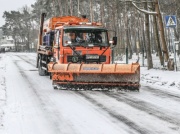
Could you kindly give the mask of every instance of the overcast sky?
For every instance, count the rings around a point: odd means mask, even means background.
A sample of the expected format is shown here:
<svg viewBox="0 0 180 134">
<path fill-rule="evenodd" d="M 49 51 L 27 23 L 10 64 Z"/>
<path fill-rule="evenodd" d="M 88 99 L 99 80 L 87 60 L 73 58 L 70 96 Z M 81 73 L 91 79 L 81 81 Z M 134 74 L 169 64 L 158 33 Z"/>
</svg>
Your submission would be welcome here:
<svg viewBox="0 0 180 134">
<path fill-rule="evenodd" d="M 4 10 L 5 11 L 10 11 L 15 10 L 16 11 L 20 9 L 21 8 L 26 5 L 29 6 L 32 4 L 34 4 L 36 0 L 0 0 L 0 28 L 3 24 L 4 25 L 5 22 L 3 18 L 2 18 Z"/>
</svg>

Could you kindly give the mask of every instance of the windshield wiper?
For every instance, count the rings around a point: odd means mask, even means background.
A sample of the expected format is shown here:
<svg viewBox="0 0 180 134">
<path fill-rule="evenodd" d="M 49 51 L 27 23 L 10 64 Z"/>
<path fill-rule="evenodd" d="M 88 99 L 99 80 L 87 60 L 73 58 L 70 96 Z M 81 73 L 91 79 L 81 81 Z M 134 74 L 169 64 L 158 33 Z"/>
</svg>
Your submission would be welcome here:
<svg viewBox="0 0 180 134">
<path fill-rule="evenodd" d="M 78 52 L 76 52 L 75 48 L 70 45 L 68 45 L 72 50 L 78 57 L 82 57 L 81 56 Z"/>
<path fill-rule="evenodd" d="M 78 46 L 87 47 L 89 45 L 85 42 L 79 42 L 74 46 Z"/>
</svg>

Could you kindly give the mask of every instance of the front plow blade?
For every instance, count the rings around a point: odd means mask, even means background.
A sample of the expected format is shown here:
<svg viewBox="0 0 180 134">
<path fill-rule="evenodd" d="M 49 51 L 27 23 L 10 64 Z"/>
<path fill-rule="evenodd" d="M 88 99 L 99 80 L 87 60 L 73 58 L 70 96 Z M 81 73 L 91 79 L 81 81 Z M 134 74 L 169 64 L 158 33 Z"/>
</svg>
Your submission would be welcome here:
<svg viewBox="0 0 180 134">
<path fill-rule="evenodd" d="M 53 62 L 48 64 L 48 72 L 51 72 L 52 76 L 53 83 L 62 85 L 66 85 L 70 86 L 71 85 L 75 85 L 79 86 L 80 85 L 84 85 L 88 86 L 90 85 L 94 87 L 129 87 L 133 89 L 139 89 L 140 83 L 139 85 L 140 79 L 140 66 L 138 63 L 126 64 L 65 64 L 53 63 Z"/>
</svg>

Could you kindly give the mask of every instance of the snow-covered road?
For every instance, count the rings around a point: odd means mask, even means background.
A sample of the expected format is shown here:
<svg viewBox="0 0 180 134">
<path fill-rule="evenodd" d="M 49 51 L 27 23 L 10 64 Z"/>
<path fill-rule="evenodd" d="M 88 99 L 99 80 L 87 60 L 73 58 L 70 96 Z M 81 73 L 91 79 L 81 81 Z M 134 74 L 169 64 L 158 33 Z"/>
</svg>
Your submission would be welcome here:
<svg viewBox="0 0 180 134">
<path fill-rule="evenodd" d="M 60 90 L 54 90 L 52 87 L 51 81 L 49 77 L 39 76 L 38 72 L 36 67 L 35 69 L 36 57 L 35 53 L 6 53 L 4 54 L 0 54 L 0 134 L 180 134 L 180 92 L 170 92 L 143 84 L 139 92 L 129 92 L 113 90 L 114 91 L 82 91 Z"/>
</svg>

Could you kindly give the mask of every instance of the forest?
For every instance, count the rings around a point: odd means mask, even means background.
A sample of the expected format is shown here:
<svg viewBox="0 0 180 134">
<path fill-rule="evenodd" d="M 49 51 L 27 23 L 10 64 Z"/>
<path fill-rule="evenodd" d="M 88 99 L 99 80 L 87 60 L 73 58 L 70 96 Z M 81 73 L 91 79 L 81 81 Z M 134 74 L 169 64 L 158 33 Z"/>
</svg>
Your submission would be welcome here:
<svg viewBox="0 0 180 134">
<path fill-rule="evenodd" d="M 19 47 L 22 44 L 26 44 L 26 50 L 30 51 L 33 47 L 35 50 L 37 42 L 39 27 L 40 20 L 40 16 L 43 12 L 47 13 L 47 19 L 53 16 L 79 16 L 86 15 L 90 22 L 100 22 L 107 28 L 111 30 L 115 30 L 118 38 L 118 44 L 114 50 L 114 53 L 116 57 L 123 55 L 128 51 L 128 58 L 131 59 L 134 52 L 135 54 L 143 53 L 147 59 L 148 65 L 148 69 L 153 68 L 153 63 L 152 54 L 155 53 L 159 58 L 161 65 L 168 61 L 170 54 L 173 53 L 173 49 L 172 36 L 174 37 L 174 40 L 179 41 L 180 37 L 179 38 L 180 27 L 178 26 L 180 19 L 180 0 L 110 0 L 51 0 L 36 0 L 36 2 L 29 7 L 27 6 L 22 7 L 20 10 L 14 11 L 4 11 L 3 18 L 5 19 L 5 23 L 2 27 L 3 32 L 5 36 L 12 36 L 15 42 L 17 52 Z M 175 15 L 177 22 L 177 27 L 167 28 L 165 24 L 165 17 L 168 15 Z M 180 54 L 180 50 L 179 48 L 178 55 Z"/>
</svg>

